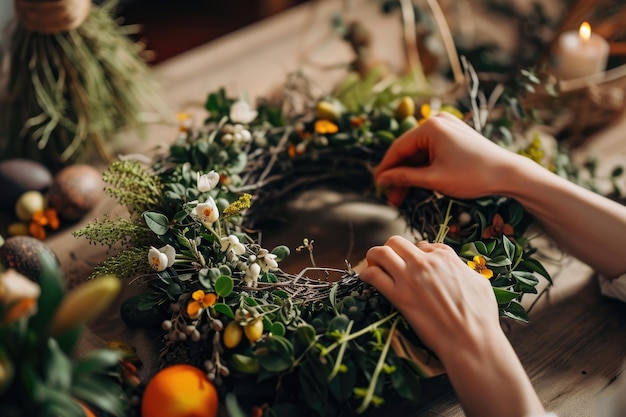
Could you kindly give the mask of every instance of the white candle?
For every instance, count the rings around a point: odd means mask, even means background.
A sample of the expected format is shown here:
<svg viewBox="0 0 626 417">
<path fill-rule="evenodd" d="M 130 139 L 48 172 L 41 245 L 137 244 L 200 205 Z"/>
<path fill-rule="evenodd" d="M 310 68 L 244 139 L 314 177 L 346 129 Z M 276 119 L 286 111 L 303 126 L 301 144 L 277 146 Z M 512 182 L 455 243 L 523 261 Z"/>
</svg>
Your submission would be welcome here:
<svg viewBox="0 0 626 417">
<path fill-rule="evenodd" d="M 565 80 L 579 78 L 588 76 L 603 72 L 605 70 L 609 53 L 609 44 L 604 38 L 597 34 L 591 32 L 590 26 L 587 22 L 583 22 L 578 32 L 574 31 L 569 31 L 562 33 L 559 37 L 555 57 L 555 75 L 561 79 Z"/>
</svg>

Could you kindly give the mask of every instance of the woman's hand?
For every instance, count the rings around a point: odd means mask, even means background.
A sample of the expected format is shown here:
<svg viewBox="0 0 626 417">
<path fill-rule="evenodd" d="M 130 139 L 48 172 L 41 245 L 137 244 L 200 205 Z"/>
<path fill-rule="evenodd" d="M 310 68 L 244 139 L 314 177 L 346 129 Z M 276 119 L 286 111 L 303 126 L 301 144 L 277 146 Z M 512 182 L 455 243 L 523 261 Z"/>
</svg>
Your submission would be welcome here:
<svg viewBox="0 0 626 417">
<path fill-rule="evenodd" d="M 497 193 L 497 182 L 499 169 L 504 169 L 512 163 L 512 158 L 522 158 L 490 141 L 464 122 L 452 115 L 442 112 L 426 121 L 423 125 L 407 132 L 393 142 L 376 170 L 375 181 L 379 185 L 387 188 L 389 202 L 398 206 L 403 200 L 409 187 L 419 187 L 434 190 L 449 196 L 459 198 L 475 198 Z"/>
<path fill-rule="evenodd" d="M 439 356 L 467 417 L 518 417 L 543 414 L 544 410 L 523 367 L 500 326 L 496 300 L 488 280 L 465 265 L 451 248 L 446 245 L 421 242 L 416 245 L 401 237 L 393 236 L 384 245 L 371 248 L 367 254 L 368 266 L 360 274 L 362 280 L 375 287 L 392 302 L 407 320 L 424 343 Z"/>
<path fill-rule="evenodd" d="M 484 333 L 501 332 L 497 306 L 491 285 L 487 279 L 467 266 L 450 247 L 444 244 L 432 244 L 425 242 L 414 244 L 399 235 L 389 238 L 385 245 L 371 248 L 367 254 L 368 267 L 363 270 L 360 275 L 361 279 L 379 290 L 403 315 L 426 345 L 439 355 L 445 363 L 448 348 L 467 345 L 474 339 L 485 338 Z"/>
</svg>

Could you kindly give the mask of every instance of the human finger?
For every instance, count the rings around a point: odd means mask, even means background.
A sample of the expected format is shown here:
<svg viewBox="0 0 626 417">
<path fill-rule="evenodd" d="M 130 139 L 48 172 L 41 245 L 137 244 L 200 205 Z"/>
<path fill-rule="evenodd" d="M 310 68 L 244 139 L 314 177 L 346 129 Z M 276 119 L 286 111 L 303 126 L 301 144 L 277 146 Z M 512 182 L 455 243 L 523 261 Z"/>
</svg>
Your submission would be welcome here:
<svg viewBox="0 0 626 417">
<path fill-rule="evenodd" d="M 405 238 L 400 236 L 391 236 L 385 244 L 393 249 L 395 253 L 399 255 L 403 259 L 406 264 L 411 260 L 417 258 L 424 252 L 412 242 Z"/>
<path fill-rule="evenodd" d="M 393 248 L 387 245 L 376 246 L 369 249 L 366 255 L 366 259 L 369 266 L 377 266 L 391 276 L 391 279 L 394 279 L 402 274 L 406 271 L 406 262 L 395 252 Z"/>
<path fill-rule="evenodd" d="M 370 285 L 375 288 L 384 295 L 392 294 L 393 290 L 395 287 L 395 283 L 391 276 L 378 266 L 374 265 L 368 265 L 364 270 L 360 272 L 359 277 L 362 281 Z"/>
<path fill-rule="evenodd" d="M 399 207 L 405 199 L 408 192 L 408 187 L 400 187 L 394 186 L 392 187 L 388 187 L 386 192 L 386 196 L 387 200 L 390 204 L 394 206 Z"/>
</svg>

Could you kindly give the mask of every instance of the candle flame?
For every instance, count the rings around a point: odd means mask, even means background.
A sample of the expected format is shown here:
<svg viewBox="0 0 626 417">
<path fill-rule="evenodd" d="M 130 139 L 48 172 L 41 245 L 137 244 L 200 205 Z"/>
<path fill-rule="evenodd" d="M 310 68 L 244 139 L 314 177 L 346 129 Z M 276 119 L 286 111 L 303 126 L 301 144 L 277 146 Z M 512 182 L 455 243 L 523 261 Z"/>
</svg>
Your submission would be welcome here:
<svg viewBox="0 0 626 417">
<path fill-rule="evenodd" d="M 586 42 L 590 39 L 591 35 L 591 28 L 589 23 L 585 21 L 580 26 L 579 31 L 579 35 L 582 40 Z"/>
</svg>

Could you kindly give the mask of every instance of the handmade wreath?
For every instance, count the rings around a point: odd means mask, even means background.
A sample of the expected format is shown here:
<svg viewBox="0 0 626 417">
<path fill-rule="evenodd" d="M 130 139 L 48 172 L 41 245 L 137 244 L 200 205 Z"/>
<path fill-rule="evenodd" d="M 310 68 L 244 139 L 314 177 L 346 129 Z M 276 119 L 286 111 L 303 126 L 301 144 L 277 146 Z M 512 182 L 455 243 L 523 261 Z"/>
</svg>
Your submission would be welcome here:
<svg viewBox="0 0 626 417">
<path fill-rule="evenodd" d="M 422 399 L 419 387 L 442 372 L 435 357 L 422 345 L 402 316 L 382 295 L 359 280 L 358 274 L 348 263 L 343 270 L 314 265 L 296 274 L 285 273 L 279 265 L 293 249 L 313 251 L 313 244 L 305 235 L 300 248 L 264 247 L 255 227 L 277 201 L 298 190 L 317 184 L 349 187 L 363 194 L 377 196 L 371 172 L 396 137 L 438 111 L 448 111 L 471 123 L 472 95 L 448 104 L 407 95 L 392 85 L 380 91 L 362 79 L 336 91 L 332 97 L 312 99 L 302 112 L 286 113 L 288 99 L 275 105 L 261 100 L 255 110 L 245 100 L 228 97 L 224 90 L 209 95 L 206 105 L 208 116 L 202 126 L 192 126 L 186 115 L 181 115 L 179 136 L 166 153 L 148 163 L 130 159 L 113 162 L 103 175 L 107 192 L 129 208 L 130 218 L 99 218 L 74 234 L 121 250 L 96 267 L 91 278 L 106 274 L 135 278 L 146 290 L 123 305 L 122 314 L 132 325 L 163 326 L 161 364 L 186 363 L 203 370 L 218 387 L 220 394 L 235 393 L 241 405 L 263 405 L 275 415 L 349 415 L 400 401 L 419 404 Z M 520 301 L 527 294 L 535 294 L 540 278 L 552 282 L 526 232 L 532 219 L 515 200 L 499 196 L 460 201 L 424 189 L 414 189 L 398 210 L 419 239 L 449 243 L 471 267 L 491 281 L 501 316 L 524 322 L 529 318 Z M 558 152 L 547 158 L 537 135 L 530 141 L 515 140 L 507 143 L 502 140 L 503 112 L 497 120 L 484 119 L 481 132 L 492 132 L 492 139 L 561 173 L 577 174 Z M 356 108 L 348 106 L 346 91 L 357 88 L 368 93 Z M 311 278 L 312 270 L 327 272 L 327 279 Z M 501 100 L 501 110 L 510 107 L 510 101 Z M 513 125 L 521 121 L 507 115 Z"/>
</svg>

